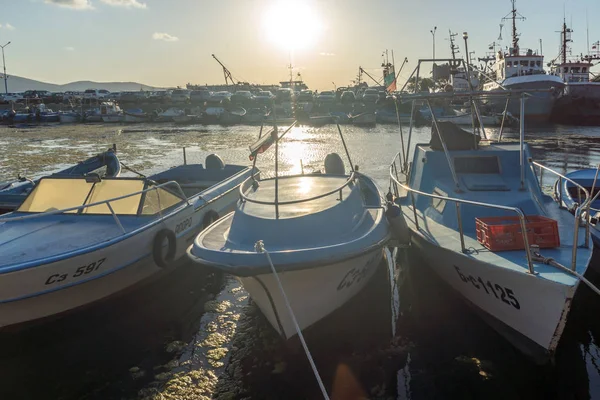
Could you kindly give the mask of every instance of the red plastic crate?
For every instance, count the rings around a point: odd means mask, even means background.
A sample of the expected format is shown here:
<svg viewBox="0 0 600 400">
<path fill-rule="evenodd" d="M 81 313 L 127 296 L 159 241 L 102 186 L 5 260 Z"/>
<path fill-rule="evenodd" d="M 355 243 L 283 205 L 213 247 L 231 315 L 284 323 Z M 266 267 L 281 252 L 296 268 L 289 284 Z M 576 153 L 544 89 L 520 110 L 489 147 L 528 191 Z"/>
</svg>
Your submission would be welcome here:
<svg viewBox="0 0 600 400">
<path fill-rule="evenodd" d="M 476 231 L 478 241 L 487 248 L 492 251 L 518 250 L 525 248 L 521 231 L 521 225 L 517 216 L 509 216 L 505 217 L 494 217 L 476 218 Z M 535 244 L 542 248 L 552 248 L 560 246 L 560 241 L 557 221 L 543 216 L 535 215 L 525 217 L 526 227 L 528 240 L 530 245 Z"/>
</svg>

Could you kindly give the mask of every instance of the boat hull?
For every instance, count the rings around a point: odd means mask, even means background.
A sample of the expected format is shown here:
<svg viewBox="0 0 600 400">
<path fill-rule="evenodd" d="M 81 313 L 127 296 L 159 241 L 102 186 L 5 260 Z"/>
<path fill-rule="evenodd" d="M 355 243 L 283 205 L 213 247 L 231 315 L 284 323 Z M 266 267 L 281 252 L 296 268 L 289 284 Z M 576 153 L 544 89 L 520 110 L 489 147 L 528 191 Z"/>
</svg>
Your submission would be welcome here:
<svg viewBox="0 0 600 400">
<path fill-rule="evenodd" d="M 122 122 L 124 118 L 123 117 L 122 115 L 106 115 L 102 117 L 102 121 L 105 123 L 117 123 Z"/>
<path fill-rule="evenodd" d="M 76 123 L 81 121 L 81 116 L 78 114 L 61 114 L 59 118 L 59 121 L 62 123 Z"/>
<path fill-rule="evenodd" d="M 430 242 L 420 234 L 413 231 L 412 242 L 428 265 L 435 273 L 481 315 L 487 323 L 522 352 L 541 364 L 546 362 L 554 354 L 566 322 L 572 300 L 578 285 L 572 286 L 562 285 L 542 279 L 530 274 L 493 266 L 457 252 L 440 247 Z"/>
<path fill-rule="evenodd" d="M 279 278 L 286 293 L 299 326 L 303 330 L 335 311 L 363 289 L 374 274 L 383 256 L 383 249 L 379 248 L 351 259 L 319 267 L 278 273 Z M 285 339 L 298 335 L 274 276 L 269 273 L 250 277 L 238 277 L 240 281 L 271 324 Z"/>
<path fill-rule="evenodd" d="M 555 102 L 562 93 L 564 86 L 564 82 L 558 77 L 551 75 L 533 75 L 531 76 L 512 77 L 507 79 L 501 84 L 508 90 L 547 90 L 543 92 L 533 92 L 531 96 L 526 99 L 525 104 L 525 120 L 531 122 L 549 122 Z M 514 116 L 520 117 L 520 99 L 510 99 L 508 106 L 508 111 Z M 490 104 L 496 113 L 502 113 L 505 107 L 506 99 L 499 98 L 490 102 Z M 502 90 L 497 84 L 493 83 L 484 85 L 484 90 Z"/>
<path fill-rule="evenodd" d="M 232 178 L 236 184 L 229 190 L 225 190 L 206 205 L 201 196 L 207 192 L 202 192 L 182 207 L 121 239 L 111 239 L 109 244 L 100 243 L 85 249 L 77 250 L 64 257 L 54 257 L 13 267 L 0 274 L 0 328 L 26 323 L 69 311 L 108 297 L 132 286 L 143 282 L 179 265 L 186 256 L 186 248 L 206 224 L 205 217 L 206 213 L 215 213 L 219 217 L 233 210 L 238 198 L 238 192 L 234 190 L 245 176 L 236 175 Z M 155 236 L 164 228 L 176 233 L 176 242 L 174 258 L 165 268 L 159 267 L 153 256 Z"/>
</svg>

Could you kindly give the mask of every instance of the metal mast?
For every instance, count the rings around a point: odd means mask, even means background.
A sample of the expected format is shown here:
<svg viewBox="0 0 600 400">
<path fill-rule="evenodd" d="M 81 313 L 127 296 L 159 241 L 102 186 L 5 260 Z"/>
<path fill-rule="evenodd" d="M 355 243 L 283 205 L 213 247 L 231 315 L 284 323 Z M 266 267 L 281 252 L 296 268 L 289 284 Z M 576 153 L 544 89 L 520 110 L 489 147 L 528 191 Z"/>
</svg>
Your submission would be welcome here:
<svg viewBox="0 0 600 400">
<path fill-rule="evenodd" d="M 518 40 L 519 42 L 519 35 L 517 31 L 516 24 L 516 20 L 525 20 L 525 17 L 518 13 L 516 7 L 516 0 L 511 0 L 512 5 L 512 9 L 510 13 L 502 19 L 504 21 L 510 19 L 512 22 L 512 55 L 518 55 L 519 51 Z"/>
<path fill-rule="evenodd" d="M 459 49 L 458 45 L 455 45 L 454 41 L 454 37 L 457 36 L 457 33 L 452 33 L 450 29 L 449 31 L 449 35 L 450 45 L 452 57 L 453 60 L 456 59 L 456 55 L 459 51 Z"/>
</svg>

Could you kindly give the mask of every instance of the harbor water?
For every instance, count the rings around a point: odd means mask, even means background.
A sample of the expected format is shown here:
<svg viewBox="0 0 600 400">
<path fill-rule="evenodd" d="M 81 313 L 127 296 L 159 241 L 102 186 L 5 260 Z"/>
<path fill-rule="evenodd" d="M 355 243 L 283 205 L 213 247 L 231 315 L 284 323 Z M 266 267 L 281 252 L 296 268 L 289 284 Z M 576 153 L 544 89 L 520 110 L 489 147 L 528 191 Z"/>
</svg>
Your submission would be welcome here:
<svg viewBox="0 0 600 400">
<path fill-rule="evenodd" d="M 323 398 L 298 340 L 282 342 L 235 279 L 184 261 L 170 275 L 81 310 L 19 330 L 0 330 L 0 399 L 316 399 Z M 563 337 L 552 365 L 534 365 L 487 325 L 426 267 L 412 249 L 398 250 L 395 268 L 390 254 L 367 287 L 343 308 L 306 330 L 306 341 L 332 399 L 578 399 L 600 399 L 600 298 L 584 286 L 578 293 Z M 207 154 L 216 153 L 228 164 L 250 164 L 248 147 L 257 139 L 260 127 L 153 124 L 125 125 L 66 125 L 0 127 L 0 182 L 20 176 L 35 177 L 64 168 L 115 145 L 120 159 L 129 169 L 123 175 L 154 173 L 182 163 L 185 146 L 187 163 L 203 163 Z M 528 129 L 526 138 L 536 159 L 562 173 L 600 164 L 600 129 L 550 125 Z M 341 127 L 354 165 L 375 179 L 384 193 L 389 189 L 388 166 L 396 152 L 403 150 L 397 125 L 379 125 L 373 128 Z M 292 174 L 319 170 L 327 153 L 336 152 L 344 157 L 345 152 L 335 125 L 317 128 L 301 127 L 291 129 L 279 146 L 280 174 Z M 274 147 L 258 157 L 257 165 L 264 177 L 274 174 Z M 410 146 L 429 141 L 430 127 L 415 129 Z M 554 178 L 546 175 L 542 184 L 550 192 Z M 515 139 L 519 133 L 508 129 L 503 136 L 508 140 Z M 497 129 L 486 129 L 488 137 L 497 139 Z M 600 277 L 588 276 L 593 282 L 600 282 Z"/>
</svg>

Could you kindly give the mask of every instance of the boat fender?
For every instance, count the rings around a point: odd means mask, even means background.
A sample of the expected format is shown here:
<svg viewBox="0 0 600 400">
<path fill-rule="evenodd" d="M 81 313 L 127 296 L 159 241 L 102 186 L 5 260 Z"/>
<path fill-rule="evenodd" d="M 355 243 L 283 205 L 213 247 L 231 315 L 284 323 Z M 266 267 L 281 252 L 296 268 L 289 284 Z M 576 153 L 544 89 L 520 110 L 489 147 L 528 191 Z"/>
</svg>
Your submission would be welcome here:
<svg viewBox="0 0 600 400">
<path fill-rule="evenodd" d="M 410 232 L 401 209 L 398 205 L 391 202 L 387 202 L 386 216 L 390 225 L 391 230 L 393 237 L 400 246 L 405 246 L 409 245 L 410 241 Z"/>
<path fill-rule="evenodd" d="M 206 157 L 205 164 L 207 169 L 224 169 L 225 165 L 223 161 L 218 155 L 214 154 L 211 154 Z"/>
<path fill-rule="evenodd" d="M 345 174 L 344 164 L 339 154 L 335 153 L 329 153 L 325 158 L 324 162 L 325 172 L 328 174 L 341 175 Z"/>
<path fill-rule="evenodd" d="M 159 231 L 155 236 L 153 243 L 153 252 L 152 252 L 155 263 L 161 268 L 165 268 L 169 266 L 170 263 L 174 261 L 177 246 L 176 239 L 174 232 L 168 229 L 164 228 Z M 163 255 L 163 248 L 165 239 L 167 239 L 167 252 Z"/>
<path fill-rule="evenodd" d="M 210 210 L 205 213 L 203 220 L 203 229 L 205 229 L 208 227 L 213 223 L 219 219 L 219 216 L 217 212 L 213 210 Z"/>
</svg>

